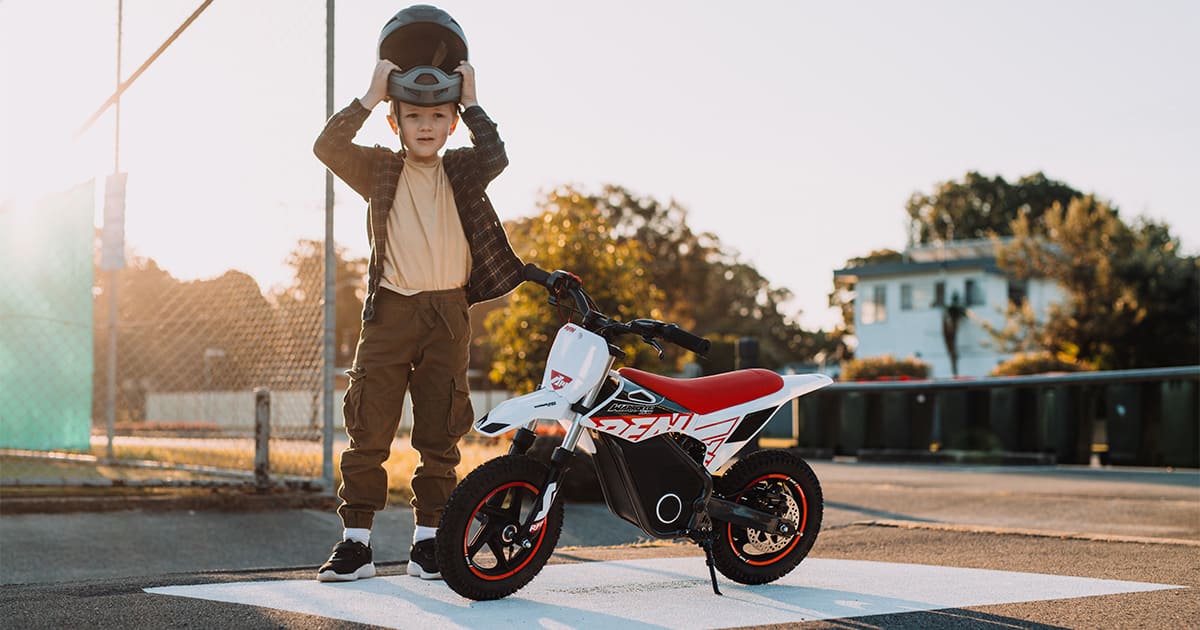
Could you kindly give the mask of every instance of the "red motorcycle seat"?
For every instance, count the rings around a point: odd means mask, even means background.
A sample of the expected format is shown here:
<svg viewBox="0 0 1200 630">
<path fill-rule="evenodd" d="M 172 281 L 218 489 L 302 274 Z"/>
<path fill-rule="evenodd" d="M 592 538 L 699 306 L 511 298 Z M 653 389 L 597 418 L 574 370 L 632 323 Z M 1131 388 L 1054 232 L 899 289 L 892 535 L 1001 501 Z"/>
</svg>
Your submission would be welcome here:
<svg viewBox="0 0 1200 630">
<path fill-rule="evenodd" d="M 625 367 L 618 370 L 619 374 L 630 381 L 654 391 L 696 413 L 707 414 L 770 394 L 782 389 L 784 382 L 778 374 L 766 369 L 747 369 L 710 376 L 694 378 L 674 378 L 657 375 L 632 368 Z"/>
</svg>

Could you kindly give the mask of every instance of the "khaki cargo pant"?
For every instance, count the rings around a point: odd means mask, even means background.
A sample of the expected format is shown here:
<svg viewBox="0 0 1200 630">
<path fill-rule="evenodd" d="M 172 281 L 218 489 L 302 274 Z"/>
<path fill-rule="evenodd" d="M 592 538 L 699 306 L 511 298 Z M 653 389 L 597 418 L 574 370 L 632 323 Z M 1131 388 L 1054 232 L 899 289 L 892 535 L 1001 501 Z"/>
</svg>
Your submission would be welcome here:
<svg viewBox="0 0 1200 630">
<path fill-rule="evenodd" d="M 464 288 L 405 296 L 380 287 L 374 320 L 363 324 L 344 402 L 344 418 L 350 442 L 341 459 L 342 482 L 338 494 L 342 501 L 338 511 L 345 527 L 371 528 L 375 512 L 386 506 L 388 479 L 383 466 L 397 432 L 406 391 L 411 390 L 414 415 L 411 442 L 421 458 L 411 483 L 415 497 L 412 502 L 418 525 L 436 527 L 449 496 L 457 483 L 455 467 L 461 459 L 457 441 L 471 428 L 473 417 L 466 377 L 470 334 L 468 304 Z"/>
</svg>

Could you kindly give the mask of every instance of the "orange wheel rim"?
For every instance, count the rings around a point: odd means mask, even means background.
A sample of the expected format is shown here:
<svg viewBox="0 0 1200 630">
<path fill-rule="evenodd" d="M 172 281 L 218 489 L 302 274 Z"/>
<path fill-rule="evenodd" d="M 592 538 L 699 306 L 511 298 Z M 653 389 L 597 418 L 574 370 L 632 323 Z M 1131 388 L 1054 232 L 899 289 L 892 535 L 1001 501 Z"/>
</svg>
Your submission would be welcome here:
<svg viewBox="0 0 1200 630">
<path fill-rule="evenodd" d="M 471 534 L 471 523 L 475 521 L 480 512 L 492 498 L 511 489 L 521 489 L 529 491 L 535 498 L 539 496 L 538 488 L 526 482 L 518 481 L 505 484 L 494 489 L 478 503 L 472 512 L 463 535 L 463 552 L 468 568 L 473 574 L 481 579 L 491 581 L 498 581 L 508 578 L 525 568 L 536 555 L 545 537 L 546 529 L 544 523 L 539 530 L 536 542 L 516 566 L 498 575 L 480 568 L 473 560 L 474 555 L 482 551 L 482 547 L 490 544 L 481 545 L 473 554 L 469 549 L 476 538 L 484 533 L 484 529 L 478 530 L 473 538 Z M 497 553 L 493 547 L 493 553 Z M 521 555 L 516 553 L 514 557 Z"/>
<path fill-rule="evenodd" d="M 798 544 L 804 533 L 807 521 L 807 502 L 805 493 L 798 483 L 788 475 L 773 473 L 756 478 L 748 484 L 736 495 L 735 500 L 760 482 L 770 480 L 782 480 L 796 495 L 799 499 L 801 516 L 798 531 L 786 548 L 774 552 L 767 560 L 754 560 L 739 552 L 738 548 L 733 539 L 733 528 L 732 524 L 726 524 L 726 532 L 727 542 L 736 555 L 744 562 L 752 566 L 768 566 L 775 563 L 788 556 Z"/>
</svg>

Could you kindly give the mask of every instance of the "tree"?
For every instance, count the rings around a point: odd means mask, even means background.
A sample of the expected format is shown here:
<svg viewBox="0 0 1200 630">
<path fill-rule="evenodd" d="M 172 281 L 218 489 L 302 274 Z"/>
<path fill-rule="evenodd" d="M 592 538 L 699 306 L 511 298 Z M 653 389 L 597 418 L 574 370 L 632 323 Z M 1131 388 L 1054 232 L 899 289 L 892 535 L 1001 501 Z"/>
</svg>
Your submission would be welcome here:
<svg viewBox="0 0 1200 630">
<path fill-rule="evenodd" d="M 967 310 L 961 303 L 958 293 L 954 292 L 949 304 L 943 306 L 942 322 L 944 343 L 951 363 L 951 371 L 953 376 L 957 377 L 958 359 L 959 355 L 957 341 L 960 322 L 967 317 Z"/>
<path fill-rule="evenodd" d="M 118 274 L 120 285 L 118 294 L 117 415 L 123 421 L 142 420 L 148 391 L 202 391 L 242 389 L 268 384 L 274 348 L 263 348 L 263 341 L 275 333 L 276 319 L 274 310 L 262 295 L 256 282 L 248 275 L 235 269 L 209 280 L 180 281 L 161 269 L 152 258 L 133 257 L 128 267 Z M 107 274 L 102 274 L 94 304 L 96 391 L 103 391 L 108 379 L 108 300 L 111 295 Z M 96 397 L 97 417 L 103 417 L 104 397 Z"/>
<path fill-rule="evenodd" d="M 577 274 L 601 311 L 610 316 L 625 321 L 638 317 L 660 318 L 662 294 L 650 282 L 644 269 L 648 256 L 636 241 L 614 239 L 612 226 L 591 200 L 568 189 L 548 194 L 540 204 L 542 212 L 538 215 L 510 223 L 506 227 L 515 252 L 524 260 L 549 270 L 564 269 Z M 491 379 L 516 392 L 530 392 L 541 380 L 552 338 L 569 314 L 564 308 L 557 311 L 548 305 L 546 289 L 524 282 L 513 294 L 507 308 L 493 311 L 485 322 L 494 350 Z M 652 348 L 638 340 L 626 338 L 622 347 L 627 355 L 624 365 L 654 369 L 658 361 Z"/>
<path fill-rule="evenodd" d="M 652 198 L 639 196 L 621 187 L 608 185 L 597 195 L 585 196 L 608 220 L 617 239 L 637 242 L 649 256 L 645 268 L 652 284 L 662 291 L 664 299 L 661 309 L 666 319 L 703 336 L 728 340 L 750 335 L 760 340 L 761 361 L 765 367 L 778 367 L 790 362 L 808 360 L 820 352 L 833 353 L 840 343 L 840 336 L 802 330 L 795 317 L 784 314 L 782 305 L 792 297 L 788 289 L 773 286 L 754 267 L 739 260 L 738 254 L 726 247 L 715 234 L 694 232 L 687 223 L 688 211 L 674 201 L 664 204 Z M 566 188 L 561 193 L 579 195 L 574 189 Z"/>
<path fill-rule="evenodd" d="M 321 338 L 323 332 L 321 327 L 324 296 L 324 242 L 317 240 L 301 239 L 288 257 L 287 263 L 293 270 L 293 277 L 288 285 L 273 292 L 271 296 L 279 309 L 281 317 L 293 323 L 291 336 L 299 343 L 301 338 Z M 348 367 L 353 360 L 361 325 L 361 311 L 366 292 L 367 258 L 348 258 L 344 247 L 335 247 L 335 365 Z M 318 316 L 315 322 L 312 318 L 314 313 Z"/>
<path fill-rule="evenodd" d="M 509 224 L 508 230 L 518 255 L 547 269 L 562 268 L 582 276 L 589 291 L 600 287 L 609 292 L 610 315 L 652 317 L 670 321 L 712 340 L 729 342 L 746 335 L 760 339 L 760 362 L 766 367 L 777 367 L 790 362 L 806 360 L 838 346 L 840 336 L 804 331 L 780 307 L 791 295 L 786 289 L 773 287 L 754 267 L 743 262 L 713 234 L 694 232 L 687 223 L 687 210 L 673 201 L 665 204 L 617 186 L 606 186 L 597 194 L 587 194 L 567 185 L 545 195 L 539 216 Z M 529 324 L 530 335 L 517 328 L 521 321 L 532 322 L 547 310 L 544 291 L 520 288 L 508 309 L 490 316 L 487 323 L 496 357 L 491 374 L 494 380 L 527 388 L 540 377 L 548 342 L 557 324 L 540 318 Z M 680 368 L 692 355 L 666 344 L 667 361 L 647 360 L 643 354 L 630 358 L 645 369 L 662 372 Z M 631 280 L 621 280 L 607 268 L 603 256 L 634 273 Z M 619 287 L 612 282 L 636 283 L 639 290 L 614 294 Z M 531 351 L 536 351 L 538 364 L 528 365 Z M 715 369 L 718 361 L 705 362 L 701 363 Z M 644 344 L 639 344 L 641 353 L 649 352 Z"/>
<path fill-rule="evenodd" d="M 1057 282 L 1065 294 L 1064 302 L 1052 306 L 1045 322 L 1032 321 L 1027 314 L 1010 311 L 1010 317 L 1023 320 L 1022 324 L 996 335 L 1003 343 L 1041 349 L 1071 361 L 1089 362 L 1101 370 L 1195 364 L 1200 343 L 1197 315 L 1200 310 L 1200 261 L 1194 256 L 1180 256 L 1179 243 L 1164 224 L 1142 221 L 1131 227 L 1123 222 L 1114 207 L 1089 195 L 1072 200 L 1068 206 L 1056 204 L 1042 216 L 1044 229 L 1035 228 L 1029 216 L 1020 216 L 1010 224 L 1015 240 L 998 248 L 998 264 L 1020 278 L 1043 277 Z"/>
<path fill-rule="evenodd" d="M 910 220 L 910 241 L 916 244 L 926 244 L 944 240 L 989 238 L 993 235 L 1011 235 L 1011 222 L 1021 216 L 1026 217 L 1034 231 L 1039 233 L 1043 232 L 1043 215 L 1056 203 L 1065 206 L 1081 193 L 1065 183 L 1050 179 L 1040 172 L 1024 176 L 1011 184 L 999 176 L 989 178 L 973 170 L 964 175 L 962 181 L 946 181 L 939 184 L 931 194 L 914 193 L 905 206 Z"/>
</svg>

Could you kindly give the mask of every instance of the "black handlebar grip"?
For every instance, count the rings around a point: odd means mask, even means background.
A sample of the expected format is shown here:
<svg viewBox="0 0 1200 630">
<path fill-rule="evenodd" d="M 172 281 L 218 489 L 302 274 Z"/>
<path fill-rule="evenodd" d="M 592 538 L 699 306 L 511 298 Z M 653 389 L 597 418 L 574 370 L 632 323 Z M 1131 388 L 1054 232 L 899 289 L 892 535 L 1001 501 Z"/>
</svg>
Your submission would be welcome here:
<svg viewBox="0 0 1200 630">
<path fill-rule="evenodd" d="M 522 276 L 524 280 L 534 282 L 544 287 L 550 288 L 548 283 L 552 274 L 539 268 L 533 263 L 527 263 L 524 267 Z"/>
<path fill-rule="evenodd" d="M 700 337 L 680 328 L 674 324 L 669 324 L 662 329 L 663 338 L 669 342 L 680 346 L 697 354 L 704 355 L 708 352 L 711 346 L 711 342 L 704 338 Z"/>
</svg>

